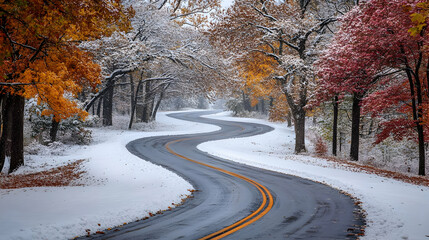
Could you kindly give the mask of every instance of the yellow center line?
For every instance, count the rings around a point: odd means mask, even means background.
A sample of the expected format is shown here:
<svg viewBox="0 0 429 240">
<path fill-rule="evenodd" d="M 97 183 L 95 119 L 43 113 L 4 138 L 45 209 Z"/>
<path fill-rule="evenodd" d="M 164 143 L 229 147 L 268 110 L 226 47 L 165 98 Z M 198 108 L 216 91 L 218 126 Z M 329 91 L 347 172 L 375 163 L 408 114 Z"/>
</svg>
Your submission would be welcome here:
<svg viewBox="0 0 429 240">
<path fill-rule="evenodd" d="M 252 184 L 258 189 L 261 194 L 263 199 L 262 203 L 257 210 L 248 216 L 235 223 L 220 230 L 216 232 L 202 238 L 199 240 L 214 239 L 220 239 L 233 233 L 247 226 L 256 221 L 266 214 L 270 211 L 273 205 L 273 198 L 271 194 L 266 187 L 253 180 L 233 172 L 228 171 L 211 165 L 194 160 L 177 153 L 173 151 L 170 147 L 171 144 L 183 141 L 193 139 L 191 138 L 183 138 L 185 139 L 180 139 L 169 142 L 166 145 L 166 149 L 172 154 L 186 160 L 208 167 L 241 179 L 246 181 Z M 267 203 L 267 197 L 268 199 L 268 206 L 262 211 Z"/>
</svg>

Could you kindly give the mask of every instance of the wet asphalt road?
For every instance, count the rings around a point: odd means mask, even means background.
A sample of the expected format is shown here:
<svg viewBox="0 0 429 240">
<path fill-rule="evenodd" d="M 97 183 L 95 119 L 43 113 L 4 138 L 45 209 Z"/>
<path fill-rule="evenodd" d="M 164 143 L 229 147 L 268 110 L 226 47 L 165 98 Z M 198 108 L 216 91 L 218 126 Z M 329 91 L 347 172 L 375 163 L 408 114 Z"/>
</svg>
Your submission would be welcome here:
<svg viewBox="0 0 429 240">
<path fill-rule="evenodd" d="M 228 226 L 248 216 L 258 209 L 263 201 L 261 193 L 254 185 L 244 180 L 202 165 L 194 163 L 172 154 L 166 149 L 166 144 L 176 140 L 181 140 L 168 144 L 172 151 L 188 158 L 247 177 L 266 187 L 273 197 L 273 206 L 267 213 L 258 220 L 222 239 L 356 239 L 352 232 L 364 224 L 363 220 L 357 213 L 358 209 L 351 198 L 328 186 L 300 178 L 244 165 L 225 160 L 209 155 L 196 149 L 197 145 L 203 142 L 222 139 L 244 137 L 260 134 L 271 131 L 271 127 L 258 124 L 215 120 L 199 117 L 210 112 L 191 112 L 171 114 L 169 116 L 184 120 L 211 124 L 219 126 L 221 130 L 209 133 L 173 136 L 161 136 L 139 139 L 129 143 L 127 147 L 130 152 L 140 157 L 171 170 L 183 177 L 193 185 L 196 190 L 193 197 L 180 206 L 145 220 L 128 224 L 116 231 L 115 228 L 102 234 L 92 235 L 91 239 L 199 239 Z"/>
</svg>

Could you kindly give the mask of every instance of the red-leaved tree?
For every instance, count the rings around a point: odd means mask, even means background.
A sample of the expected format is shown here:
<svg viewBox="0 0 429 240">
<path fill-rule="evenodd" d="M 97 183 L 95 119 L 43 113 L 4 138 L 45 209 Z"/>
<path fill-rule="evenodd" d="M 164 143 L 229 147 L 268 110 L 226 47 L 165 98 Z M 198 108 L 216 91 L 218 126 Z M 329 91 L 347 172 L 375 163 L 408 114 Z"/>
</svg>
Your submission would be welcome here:
<svg viewBox="0 0 429 240">
<path fill-rule="evenodd" d="M 396 136 L 409 136 L 410 131 L 398 130 L 403 129 L 414 130 L 417 134 L 416 138 L 419 144 L 419 175 L 425 175 L 424 125 L 423 118 L 427 111 L 424 107 L 428 96 L 428 71 L 429 67 L 427 50 L 423 47 L 429 33 L 424 29 L 413 37 L 408 30 L 413 27 L 412 14 L 416 5 L 423 1 L 389 0 L 371 0 L 356 7 L 342 18 L 342 24 L 331 45 L 319 62 L 319 71 L 321 92 L 328 96 L 340 95 L 346 93 L 353 94 L 353 112 L 351 158 L 358 161 L 359 135 L 359 120 L 362 105 L 366 111 L 376 115 L 387 109 L 394 109 L 403 114 L 398 114 L 399 118 L 383 123 L 383 132 L 378 137 L 378 142 L 383 140 L 394 132 Z"/>
</svg>

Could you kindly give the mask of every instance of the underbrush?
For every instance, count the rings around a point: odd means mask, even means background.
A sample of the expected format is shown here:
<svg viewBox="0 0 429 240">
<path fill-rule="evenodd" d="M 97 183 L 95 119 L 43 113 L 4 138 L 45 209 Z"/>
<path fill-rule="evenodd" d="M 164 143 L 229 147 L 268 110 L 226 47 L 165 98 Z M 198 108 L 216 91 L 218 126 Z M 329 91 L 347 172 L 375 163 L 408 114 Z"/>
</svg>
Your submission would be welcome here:
<svg viewBox="0 0 429 240">
<path fill-rule="evenodd" d="M 413 141 L 409 140 L 396 141 L 392 138 L 389 138 L 379 144 L 374 144 L 376 138 L 368 136 L 360 139 L 359 161 L 357 163 L 361 165 L 365 165 L 369 167 L 404 174 L 408 176 L 414 176 L 418 174 L 418 158 L 417 143 Z M 332 151 L 332 139 L 324 137 L 323 132 L 317 125 L 310 124 L 307 128 L 307 138 L 310 140 L 309 143 L 315 149 L 311 153 L 319 157 L 324 157 L 333 158 Z M 350 152 L 350 136 L 346 135 L 338 139 L 337 152 L 335 159 L 342 159 L 354 164 L 355 162 L 351 161 L 349 156 Z M 426 156 L 426 172 L 429 172 L 428 160 L 428 156 Z M 320 150 L 322 145 L 327 147 L 326 152 Z"/>
</svg>

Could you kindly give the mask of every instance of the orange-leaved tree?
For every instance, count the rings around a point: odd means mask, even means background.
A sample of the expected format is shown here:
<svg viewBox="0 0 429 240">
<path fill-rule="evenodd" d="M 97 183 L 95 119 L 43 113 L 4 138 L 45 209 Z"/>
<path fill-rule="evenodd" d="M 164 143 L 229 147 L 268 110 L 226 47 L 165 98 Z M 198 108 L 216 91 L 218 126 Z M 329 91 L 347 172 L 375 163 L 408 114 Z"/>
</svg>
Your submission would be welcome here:
<svg viewBox="0 0 429 240">
<path fill-rule="evenodd" d="M 411 17 L 412 21 L 414 24 L 414 26 L 408 30 L 412 36 L 414 36 L 421 33 L 423 29 L 427 27 L 427 20 L 429 17 L 429 0 L 425 0 L 427 1 L 416 3 L 414 7 L 409 5 L 405 7 L 409 9 L 407 10 L 412 12 Z"/>
<path fill-rule="evenodd" d="M 199 28 L 203 28 L 207 26 L 210 14 L 220 10 L 221 6 L 221 0 L 163 0 L 160 4 L 159 8 L 163 8 L 165 6 L 171 14 L 171 19 L 174 20 L 181 25 L 185 25 L 184 24 Z"/>
<path fill-rule="evenodd" d="M 132 9 L 124 9 L 119 0 L 70 0 L 66 1 L 54 0 L 47 1 L 41 0 L 0 0 L 0 93 L 2 109 L 2 127 L 0 145 L 0 170 L 3 166 L 5 154 L 10 155 L 10 173 L 23 164 L 23 126 L 25 98 L 37 98 L 39 103 L 43 103 L 49 107 L 42 114 L 47 115 L 52 115 L 55 122 L 76 115 L 84 118 L 87 114 L 79 108 L 74 99 L 81 90 L 86 87 L 94 87 L 99 83 L 100 69 L 98 65 L 93 62 L 90 54 L 79 49 L 78 45 L 80 41 L 92 40 L 112 33 L 117 30 L 127 30 L 131 27 L 128 19 L 134 14 Z"/>
<path fill-rule="evenodd" d="M 277 64 L 279 70 L 273 77 L 277 82 L 279 87 L 285 96 L 295 123 L 295 153 L 306 152 L 305 141 L 305 122 L 308 109 L 307 105 L 314 81 L 313 64 L 323 46 L 323 42 L 327 39 L 326 33 L 329 25 L 336 21 L 335 13 L 326 10 L 330 8 L 331 3 L 323 4 L 321 0 L 309 7 L 310 1 L 287 1 L 265 0 L 236 0 L 230 8 L 216 20 L 212 32 L 216 42 L 223 42 L 223 46 L 227 46 L 227 51 L 233 52 L 232 57 L 246 55 L 251 52 L 258 51 L 273 59 Z"/>
<path fill-rule="evenodd" d="M 269 115 L 270 119 L 276 121 L 283 121 L 287 120 L 290 127 L 291 123 L 291 117 L 289 109 L 285 101 L 287 101 L 273 78 L 280 70 L 276 61 L 270 57 L 258 51 L 254 51 L 246 55 L 244 60 L 237 61 L 238 68 L 240 72 L 241 79 L 245 79 L 244 90 L 250 97 L 252 107 L 257 104 L 262 99 L 266 100 L 269 99 L 270 104 Z"/>
</svg>

